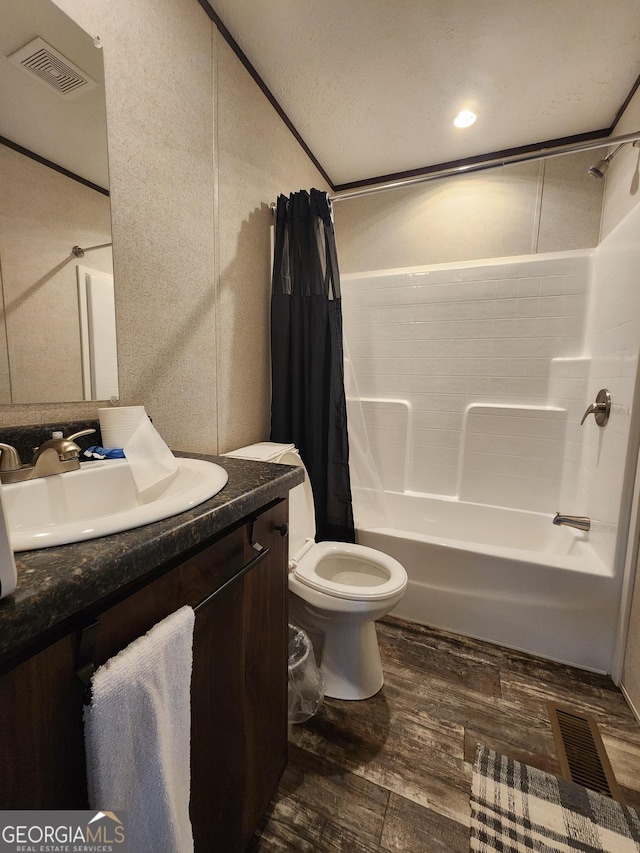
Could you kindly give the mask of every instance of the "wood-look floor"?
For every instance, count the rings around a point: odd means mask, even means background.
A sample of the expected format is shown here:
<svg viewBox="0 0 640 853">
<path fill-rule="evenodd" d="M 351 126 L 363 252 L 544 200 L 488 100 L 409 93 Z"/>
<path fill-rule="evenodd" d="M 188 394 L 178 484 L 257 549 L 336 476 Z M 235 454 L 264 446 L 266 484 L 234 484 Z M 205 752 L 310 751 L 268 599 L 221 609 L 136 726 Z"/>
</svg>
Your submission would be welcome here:
<svg viewBox="0 0 640 853">
<path fill-rule="evenodd" d="M 367 701 L 350 702 L 327 699 L 316 717 L 291 729 L 288 767 L 262 826 L 249 848 L 252 853 L 334 851 L 357 853 L 469 853 L 469 799 L 473 760 L 478 742 L 528 764 L 560 775 L 547 709 L 550 700 L 595 716 L 617 779 L 629 804 L 640 809 L 640 728 L 620 692 L 609 679 L 531 656 L 388 617 L 377 625 L 385 678 L 384 688 Z"/>
</svg>

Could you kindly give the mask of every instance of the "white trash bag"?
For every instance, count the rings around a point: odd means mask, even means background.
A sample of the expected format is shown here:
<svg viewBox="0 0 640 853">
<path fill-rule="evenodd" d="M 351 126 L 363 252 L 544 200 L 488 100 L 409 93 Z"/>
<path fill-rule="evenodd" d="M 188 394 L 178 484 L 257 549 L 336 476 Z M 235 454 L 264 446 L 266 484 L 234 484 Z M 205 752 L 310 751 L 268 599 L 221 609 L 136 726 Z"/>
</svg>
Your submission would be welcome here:
<svg viewBox="0 0 640 853">
<path fill-rule="evenodd" d="M 316 663 L 311 641 L 307 633 L 297 626 L 288 624 L 288 721 L 290 725 L 304 722 L 316 714 L 323 700 L 324 694 L 324 680 L 321 672 Z"/>
</svg>

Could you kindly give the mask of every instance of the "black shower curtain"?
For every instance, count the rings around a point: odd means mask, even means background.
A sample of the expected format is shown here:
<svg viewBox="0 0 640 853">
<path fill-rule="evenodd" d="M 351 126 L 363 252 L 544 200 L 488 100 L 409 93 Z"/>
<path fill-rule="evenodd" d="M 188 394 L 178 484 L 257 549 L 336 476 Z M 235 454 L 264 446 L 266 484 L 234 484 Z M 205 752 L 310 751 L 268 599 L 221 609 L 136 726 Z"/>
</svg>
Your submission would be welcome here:
<svg viewBox="0 0 640 853">
<path fill-rule="evenodd" d="M 330 202 L 326 193 L 313 189 L 278 198 L 277 207 L 271 314 L 272 389 L 271 441 L 295 444 L 308 471 L 315 499 L 317 540 L 355 541 L 349 470 L 349 456 L 344 379 L 340 282 Z"/>
</svg>

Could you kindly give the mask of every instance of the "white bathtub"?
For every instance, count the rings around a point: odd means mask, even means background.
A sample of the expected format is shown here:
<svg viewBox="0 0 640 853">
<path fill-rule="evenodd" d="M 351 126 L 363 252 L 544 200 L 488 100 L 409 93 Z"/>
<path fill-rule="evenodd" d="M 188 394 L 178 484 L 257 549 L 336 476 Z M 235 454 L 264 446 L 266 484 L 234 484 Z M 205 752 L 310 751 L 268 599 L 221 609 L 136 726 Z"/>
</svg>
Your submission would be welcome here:
<svg viewBox="0 0 640 853">
<path fill-rule="evenodd" d="M 396 558 L 405 568 L 410 579 L 406 594 L 392 614 L 427 625 L 485 640 L 596 671 L 611 672 L 619 598 L 619 583 L 611 570 L 603 564 L 588 542 L 588 534 L 552 524 L 552 516 L 420 495 L 387 493 L 390 526 L 357 530 L 358 542 L 378 549 Z"/>
</svg>

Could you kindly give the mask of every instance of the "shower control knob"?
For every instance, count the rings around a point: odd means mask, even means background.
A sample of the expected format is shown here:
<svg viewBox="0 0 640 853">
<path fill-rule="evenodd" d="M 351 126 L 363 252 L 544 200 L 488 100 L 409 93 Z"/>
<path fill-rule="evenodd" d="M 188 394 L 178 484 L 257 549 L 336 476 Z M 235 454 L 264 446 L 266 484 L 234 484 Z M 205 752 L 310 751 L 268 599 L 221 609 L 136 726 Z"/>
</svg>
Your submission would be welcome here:
<svg viewBox="0 0 640 853">
<path fill-rule="evenodd" d="M 279 531 L 282 538 L 287 536 L 289 531 L 288 525 L 289 524 L 285 523 L 275 528 L 275 529 Z"/>
<path fill-rule="evenodd" d="M 590 404 L 583 416 L 580 425 L 583 425 L 586 419 L 590 414 L 594 414 L 596 424 L 600 427 L 604 427 L 607 423 L 610 415 L 611 405 L 611 397 L 608 389 L 601 389 L 598 393 L 595 402 Z"/>
</svg>

